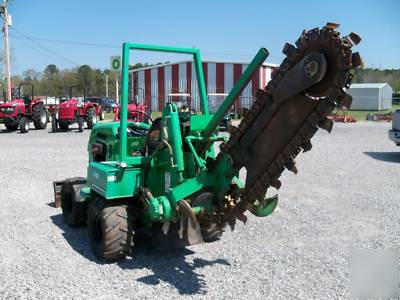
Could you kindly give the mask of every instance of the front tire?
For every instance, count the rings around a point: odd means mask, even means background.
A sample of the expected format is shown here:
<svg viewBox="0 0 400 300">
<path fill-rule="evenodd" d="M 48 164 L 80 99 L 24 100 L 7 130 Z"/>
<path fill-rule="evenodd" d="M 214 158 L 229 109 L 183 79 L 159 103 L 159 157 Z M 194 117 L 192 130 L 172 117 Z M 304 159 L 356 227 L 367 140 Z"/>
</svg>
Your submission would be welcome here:
<svg viewBox="0 0 400 300">
<path fill-rule="evenodd" d="M 65 123 L 59 122 L 59 128 L 64 131 L 67 131 L 69 128 L 69 124 Z"/>
<path fill-rule="evenodd" d="M 92 129 L 95 124 L 96 124 L 97 120 L 96 112 L 94 108 L 90 108 L 88 109 L 87 110 L 86 115 L 85 117 L 88 129 Z"/>
<path fill-rule="evenodd" d="M 88 205 L 87 202 L 80 202 L 80 189 L 85 185 L 86 179 L 81 177 L 67 179 L 66 182 L 62 185 L 61 192 L 61 206 L 65 223 L 73 227 L 81 227 L 86 225 L 87 217 L 87 209 Z"/>
<path fill-rule="evenodd" d="M 79 132 L 83 132 L 84 121 L 83 117 L 78 117 L 78 130 Z"/>
<path fill-rule="evenodd" d="M 99 120 L 102 121 L 105 119 L 105 113 L 103 109 L 101 107 L 100 109 Z"/>
<path fill-rule="evenodd" d="M 133 241 L 133 214 L 128 204 L 113 203 L 107 202 L 102 196 L 90 201 L 88 213 L 88 229 L 90 242 L 93 253 L 99 258 L 106 261 L 113 261 L 125 258 L 131 248 Z"/>
<path fill-rule="evenodd" d="M 29 130 L 29 121 L 26 117 L 22 117 L 19 122 L 20 132 L 23 133 L 27 133 Z"/>
<path fill-rule="evenodd" d="M 45 129 L 47 126 L 47 119 L 48 119 L 46 110 L 45 106 L 41 103 L 39 103 L 34 106 L 32 110 L 32 117 L 35 129 Z"/>
<path fill-rule="evenodd" d="M 57 127 L 57 121 L 55 117 L 53 115 L 51 122 L 52 132 L 55 133 L 56 133 L 58 128 Z"/>
<path fill-rule="evenodd" d="M 18 125 L 17 125 L 13 122 L 6 119 L 4 122 L 4 124 L 7 130 L 12 131 L 14 131 L 18 129 Z"/>
</svg>

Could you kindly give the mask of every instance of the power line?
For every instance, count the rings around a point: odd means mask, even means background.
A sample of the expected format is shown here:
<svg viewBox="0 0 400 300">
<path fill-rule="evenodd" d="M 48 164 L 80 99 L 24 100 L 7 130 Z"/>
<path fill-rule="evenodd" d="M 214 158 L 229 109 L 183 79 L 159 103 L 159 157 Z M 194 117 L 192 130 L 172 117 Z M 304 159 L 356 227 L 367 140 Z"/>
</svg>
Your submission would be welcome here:
<svg viewBox="0 0 400 300">
<path fill-rule="evenodd" d="M 27 43 L 24 40 L 20 39 L 16 39 L 13 41 L 16 41 L 22 45 L 23 45 L 28 48 L 36 50 L 37 52 L 48 58 L 52 59 L 55 58 L 51 56 L 46 52 L 42 50 L 40 49 L 42 48 L 38 48 Z M 60 60 L 61 62 L 61 59 Z"/>
<path fill-rule="evenodd" d="M 108 44 L 91 43 L 85 42 L 74 41 L 62 40 L 50 39 L 48 38 L 30 37 L 27 36 L 9 35 L 15 38 L 20 38 L 34 40 L 42 41 L 47 42 L 64 44 L 73 45 L 87 46 L 91 47 L 108 48 L 120 49 L 121 47 L 116 45 Z M 206 54 L 219 55 L 234 56 L 253 57 L 254 55 L 255 54 L 235 53 L 226 52 L 206 51 L 202 51 L 202 53 Z"/>
<path fill-rule="evenodd" d="M 63 40 L 56 40 L 45 38 L 31 37 L 23 36 L 11 35 L 12 37 L 19 38 L 35 40 L 48 42 L 72 45 L 90 46 L 93 47 L 112 48 L 117 48 L 119 49 L 120 47 L 115 45 L 107 44 L 88 43 L 86 42 L 69 41 Z"/>
<path fill-rule="evenodd" d="M 75 66 L 78 66 L 79 64 L 73 61 L 60 55 L 53 51 L 45 47 L 36 41 L 14 27 L 13 30 L 17 31 L 18 33 L 22 35 L 27 39 L 45 51 L 52 55 L 61 59 L 66 62 Z"/>
</svg>

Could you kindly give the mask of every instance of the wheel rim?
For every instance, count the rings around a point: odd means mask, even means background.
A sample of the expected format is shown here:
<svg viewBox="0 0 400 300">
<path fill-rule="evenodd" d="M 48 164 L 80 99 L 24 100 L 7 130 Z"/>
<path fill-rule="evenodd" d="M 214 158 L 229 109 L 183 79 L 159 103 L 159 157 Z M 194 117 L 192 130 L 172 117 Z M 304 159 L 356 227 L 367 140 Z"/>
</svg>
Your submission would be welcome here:
<svg viewBox="0 0 400 300">
<path fill-rule="evenodd" d="M 29 129 L 29 122 L 25 122 L 24 127 L 25 131 L 28 131 Z"/>
</svg>

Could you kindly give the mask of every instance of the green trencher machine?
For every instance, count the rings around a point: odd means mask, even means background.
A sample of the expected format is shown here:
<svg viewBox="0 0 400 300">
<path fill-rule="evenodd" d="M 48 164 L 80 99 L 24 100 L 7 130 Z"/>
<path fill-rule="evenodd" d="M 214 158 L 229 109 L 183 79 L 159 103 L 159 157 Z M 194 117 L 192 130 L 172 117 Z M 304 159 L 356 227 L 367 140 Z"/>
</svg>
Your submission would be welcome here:
<svg viewBox="0 0 400 300">
<path fill-rule="evenodd" d="M 257 92 L 253 106 L 245 113 L 238 127 L 232 127 L 229 135 L 219 135 L 217 128 L 221 121 L 268 56 L 267 49 L 261 48 L 215 114 L 209 114 L 205 85 L 199 49 L 156 46 L 124 43 L 122 53 L 122 80 L 121 115 L 119 122 L 99 123 L 92 129 L 88 145 L 89 161 L 86 178 L 77 177 L 54 182 L 56 208 L 61 205 L 65 222 L 72 226 L 87 226 L 92 249 L 99 258 L 109 261 L 123 258 L 131 252 L 135 232 L 143 230 L 151 236 L 157 249 L 169 249 L 218 240 L 228 225 L 233 229 L 237 219 L 246 222 L 246 210 L 258 217 L 265 217 L 272 213 L 277 205 L 278 197 L 265 198 L 268 187 L 280 188 L 279 177 L 285 168 L 297 173 L 294 158 L 299 152 L 311 149 L 310 139 L 319 127 L 331 131 L 332 123 L 325 117 L 337 106 L 349 105 L 351 99 L 343 90 L 351 81 L 349 69 L 362 64 L 358 54 L 349 50 L 361 40 L 355 33 L 340 38 L 336 24 L 328 23 L 325 27 L 303 32 L 295 46 L 287 44 L 284 49 L 285 59 L 273 74 L 268 87 Z M 193 56 L 201 105 L 201 113 L 184 117 L 174 101 L 167 103 L 162 112 L 162 117 L 145 123 L 128 121 L 127 109 L 128 101 L 128 71 L 132 50 L 178 53 Z M 239 177 L 239 170 L 246 168 L 246 175 L 243 181 Z"/>
</svg>

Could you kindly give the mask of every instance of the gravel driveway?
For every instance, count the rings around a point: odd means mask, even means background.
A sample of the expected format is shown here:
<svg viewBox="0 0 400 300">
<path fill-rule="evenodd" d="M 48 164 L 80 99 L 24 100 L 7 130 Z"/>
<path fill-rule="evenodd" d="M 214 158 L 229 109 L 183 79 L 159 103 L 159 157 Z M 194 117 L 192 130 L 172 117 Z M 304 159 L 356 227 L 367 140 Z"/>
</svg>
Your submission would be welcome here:
<svg viewBox="0 0 400 300">
<path fill-rule="evenodd" d="M 266 299 L 308 299 L 349 298 L 348 254 L 351 248 L 398 248 L 400 243 L 400 149 L 388 140 L 387 134 L 390 124 L 361 122 L 354 124 L 336 124 L 331 135 L 321 130 L 313 140 L 313 150 L 298 157 L 298 176 L 286 172 L 282 178 L 279 206 L 273 215 L 264 219 L 250 216 L 247 225 L 239 224 L 234 232 L 227 231 L 219 242 L 193 246 L 184 250 L 171 252 L 156 252 L 143 243 L 137 248 L 135 257 L 115 264 L 103 264 L 94 257 L 89 248 L 85 229 L 70 229 L 63 222 L 60 210 L 49 205 L 53 200 L 52 181 L 74 176 L 85 176 L 87 161 L 86 145 L 90 131 L 51 134 L 48 129 L 40 131 L 33 130 L 24 135 L 15 132 L 9 133 L 0 126 L 0 160 L 1 166 L 0 191 L 0 298 L 38 299 L 73 298 L 99 298 L 103 299 L 132 298 L 170 299 L 179 297 L 217 299 Z"/>
</svg>

